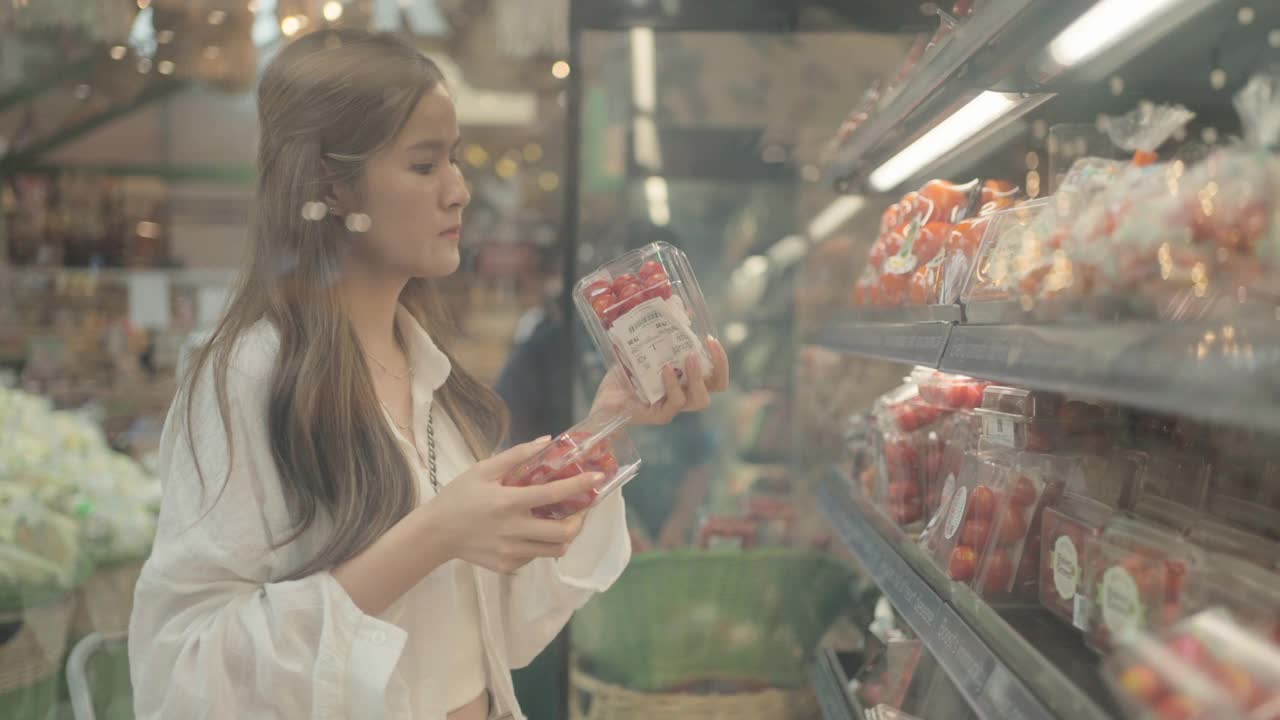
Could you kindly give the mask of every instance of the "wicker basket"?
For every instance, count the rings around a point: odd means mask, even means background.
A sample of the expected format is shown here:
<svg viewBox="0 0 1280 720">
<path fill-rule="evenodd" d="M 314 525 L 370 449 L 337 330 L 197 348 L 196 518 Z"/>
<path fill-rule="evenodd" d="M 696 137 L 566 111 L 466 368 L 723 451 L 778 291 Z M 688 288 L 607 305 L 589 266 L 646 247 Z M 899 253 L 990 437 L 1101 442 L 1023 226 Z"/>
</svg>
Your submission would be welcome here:
<svg viewBox="0 0 1280 720">
<path fill-rule="evenodd" d="M 796 688 L 807 686 L 805 663 L 832 622 L 851 605 L 849 588 L 855 573 L 826 555 L 800 549 L 774 548 L 750 551 L 720 550 L 638 554 L 611 590 L 593 599 L 573 617 L 571 635 L 575 653 L 583 662 L 582 668 L 601 680 L 643 692 L 663 692 L 702 681 L 753 681 L 767 687 Z"/>
<path fill-rule="evenodd" d="M 806 687 L 795 689 L 768 689 L 759 691 L 725 694 L 653 693 L 639 692 L 608 684 L 575 668 L 571 671 L 570 720 L 816 720 L 821 715 L 812 690 Z"/>
<path fill-rule="evenodd" d="M 55 603 L 13 612 L 0 613 L 0 625 L 22 623 L 15 634 L 0 646 L 0 720 L 36 719 L 41 720 L 52 716 L 57 695 L 57 688 L 73 607 L 68 596 Z"/>
<path fill-rule="evenodd" d="M 137 560 L 98 568 L 76 592 L 76 608 L 70 636 L 76 640 L 96 631 L 107 638 L 120 637 L 127 633 L 133 600 L 134 590 L 144 562 Z"/>
</svg>

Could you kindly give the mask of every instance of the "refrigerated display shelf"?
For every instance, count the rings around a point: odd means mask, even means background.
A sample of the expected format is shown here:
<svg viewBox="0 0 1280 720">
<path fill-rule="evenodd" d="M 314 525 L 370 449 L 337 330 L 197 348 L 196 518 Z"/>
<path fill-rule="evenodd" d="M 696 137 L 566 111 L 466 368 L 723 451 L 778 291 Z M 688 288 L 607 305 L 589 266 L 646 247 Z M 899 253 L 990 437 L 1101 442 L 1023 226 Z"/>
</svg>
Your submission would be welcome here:
<svg viewBox="0 0 1280 720">
<path fill-rule="evenodd" d="M 850 699 L 831 653 L 824 649 L 820 649 L 809 667 L 810 682 L 818 702 L 824 720 L 850 720 L 861 719 L 863 714 Z"/>
<path fill-rule="evenodd" d="M 950 83 L 975 56 L 1009 28 L 1020 15 L 1037 4 L 1040 0 L 992 0 L 983 6 L 980 13 L 970 21 L 961 23 L 931 57 L 924 58 L 901 87 L 838 147 L 827 166 L 829 181 L 839 183 L 864 174 L 868 161 L 888 147 L 895 147 L 911 134 L 930 126 L 932 122 L 916 123 L 916 128 L 906 121 L 927 102 L 939 102 L 941 94 L 949 94 L 954 102 L 967 92 L 976 96 L 976 91 L 968 84 Z"/>
<path fill-rule="evenodd" d="M 926 646 L 979 717 L 985 720 L 1015 720 L 1019 718 L 1063 718 L 1101 720 L 1119 716 L 1106 704 L 1108 696 L 1097 676 L 1098 659 L 1068 628 L 1051 622 L 1047 612 L 1029 608 L 1002 610 L 988 606 L 968 588 L 949 581 L 907 535 L 887 521 L 862 498 L 851 493 L 851 484 L 835 469 L 819 491 L 819 502 L 836 531 L 897 611 Z"/>
<path fill-rule="evenodd" d="M 1280 432 L 1280 322 L 1142 322 L 1042 325 L 986 325 L 926 323 L 876 323 L 849 321 L 830 324 L 819 339 L 822 346 L 869 357 L 916 364 L 1004 383 L 1098 399 L 1152 411 L 1174 413 L 1200 420 Z"/>
</svg>

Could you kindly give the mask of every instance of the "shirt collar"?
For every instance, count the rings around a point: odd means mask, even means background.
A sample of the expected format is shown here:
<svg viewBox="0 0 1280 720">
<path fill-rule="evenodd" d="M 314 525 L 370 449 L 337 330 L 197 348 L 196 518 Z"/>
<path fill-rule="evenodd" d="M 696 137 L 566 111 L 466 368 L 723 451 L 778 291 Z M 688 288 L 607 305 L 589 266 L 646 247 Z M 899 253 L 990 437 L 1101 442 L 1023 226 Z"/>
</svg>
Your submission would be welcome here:
<svg viewBox="0 0 1280 720">
<path fill-rule="evenodd" d="M 428 397 L 444 385 L 451 372 L 451 364 L 448 358 L 437 346 L 428 333 L 409 310 L 402 305 L 398 305 L 396 313 L 396 324 L 406 344 L 414 370 L 414 390 Z"/>
</svg>

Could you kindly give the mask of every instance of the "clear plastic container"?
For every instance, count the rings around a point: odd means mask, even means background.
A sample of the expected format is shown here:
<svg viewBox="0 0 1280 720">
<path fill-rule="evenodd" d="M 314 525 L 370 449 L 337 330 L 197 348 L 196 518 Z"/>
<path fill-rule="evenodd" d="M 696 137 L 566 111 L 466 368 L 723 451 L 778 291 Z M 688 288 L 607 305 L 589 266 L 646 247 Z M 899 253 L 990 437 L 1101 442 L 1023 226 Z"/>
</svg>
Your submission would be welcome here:
<svg viewBox="0 0 1280 720">
<path fill-rule="evenodd" d="M 1103 675 L 1124 707 L 1127 718 L 1178 718 L 1212 720 L 1274 718 L 1280 709 L 1280 650 L 1220 609 L 1210 609 L 1188 618 L 1157 637 L 1143 632 L 1124 640 L 1104 663 Z"/>
<path fill-rule="evenodd" d="M 1198 509 L 1203 507 L 1209 486 L 1209 466 L 1201 455 L 1190 453 L 1150 453 L 1139 477 L 1140 498 L 1157 497 Z"/>
<path fill-rule="evenodd" d="M 942 505 L 944 489 L 949 485 L 954 489 L 956 480 L 962 470 L 966 454 L 977 447 L 979 432 L 976 414 L 971 411 L 958 411 L 943 418 L 937 432 L 938 443 L 929 447 L 931 454 L 927 456 L 926 467 L 931 467 L 935 454 L 938 462 L 936 472 L 928 473 L 924 478 L 925 512 L 928 517 L 933 517 Z"/>
<path fill-rule="evenodd" d="M 1136 499 L 1138 477 L 1146 461 L 1146 455 L 1140 452 L 1125 450 L 1113 450 L 1103 455 L 1086 454 L 1079 456 L 1080 482 L 1070 488 L 1071 492 L 1089 497 L 1116 509 L 1131 509 Z"/>
<path fill-rule="evenodd" d="M 1188 539 L 1206 549 L 1211 551 L 1247 561 L 1264 568 L 1274 568 L 1280 559 L 1280 543 L 1220 521 L 1202 517 L 1190 528 Z"/>
<path fill-rule="evenodd" d="M 985 389 L 982 406 L 976 411 L 981 417 L 983 439 L 987 442 L 1029 452 L 1076 451 L 1105 452 L 1110 446 L 1107 431 L 1106 413 L 1102 407 L 1078 401 L 1063 402 L 1061 398 L 1055 395 L 1002 386 L 990 386 Z"/>
<path fill-rule="evenodd" d="M 713 369 L 706 343 L 713 327 L 704 298 L 686 256 L 668 243 L 658 242 L 624 254 L 581 279 L 574 291 L 575 303 L 598 349 L 611 367 L 620 366 L 639 396 L 651 404 L 666 397 L 661 372 L 665 365 L 672 364 L 682 379 L 687 356 L 696 352 L 703 372 L 709 374 Z"/>
<path fill-rule="evenodd" d="M 1185 592 L 1188 574 L 1204 572 L 1204 551 L 1175 533 L 1138 518 L 1113 516 L 1099 536 L 1086 539 L 1085 590 L 1089 599 L 1089 639 L 1095 647 L 1108 648 L 1113 640 L 1147 628 L 1166 627 L 1196 609 Z"/>
<path fill-rule="evenodd" d="M 1090 603 L 1087 594 L 1081 592 L 1087 541 L 1100 535 L 1115 509 L 1091 497 L 1067 493 L 1054 505 L 1046 509 L 1042 526 L 1041 567 L 1039 582 L 1039 598 L 1042 605 L 1052 613 L 1082 631 L 1087 631 Z"/>
<path fill-rule="evenodd" d="M 973 587 L 982 597 L 992 602 L 1035 602 L 1041 561 L 1042 539 L 1042 526 L 1045 508 L 1058 500 L 1067 485 L 1072 463 L 1060 459 L 1023 453 L 1017 456 L 1017 467 L 1009 476 L 1005 491 L 998 495 L 997 509 L 991 524 L 987 546 L 980 559 Z"/>
<path fill-rule="evenodd" d="M 880 423 L 886 430 L 895 429 L 904 432 L 911 432 L 934 424 L 951 410 L 930 404 L 921 397 L 919 387 L 915 382 L 909 381 L 879 397 L 875 404 L 875 413 Z"/>
<path fill-rule="evenodd" d="M 1134 514 L 1180 535 L 1186 535 L 1202 518 L 1202 514 L 1193 508 L 1164 498 L 1153 496 L 1143 496 L 1137 502 L 1133 510 Z"/>
<path fill-rule="evenodd" d="M 1207 571 L 1192 577 L 1189 583 L 1188 591 L 1197 607 L 1226 607 L 1237 621 L 1253 629 L 1280 648 L 1280 575 L 1239 556 L 1216 552 L 1210 554 Z"/>
<path fill-rule="evenodd" d="M 507 473 L 501 482 L 505 486 L 534 486 L 574 477 L 587 472 L 598 472 L 605 475 L 604 481 L 591 492 L 555 505 L 535 508 L 534 515 L 544 518 L 561 519 L 591 506 L 598 498 L 607 496 L 635 477 L 641 464 L 637 449 L 624 429 L 627 419 L 609 416 L 598 413 L 587 418 L 557 437 L 549 447 Z"/>
<path fill-rule="evenodd" d="M 912 378 L 919 387 L 919 394 L 927 402 L 935 406 L 953 409 L 973 409 L 979 407 L 982 402 L 984 388 L 992 383 L 961 375 L 951 374 L 925 368 L 917 368 L 912 374 Z"/>
<path fill-rule="evenodd" d="M 935 451 L 929 447 L 932 438 L 936 438 L 936 434 L 926 430 L 903 432 L 893 429 L 876 435 L 876 452 L 878 467 L 872 499 L 877 506 L 899 526 L 909 529 L 918 529 L 917 524 L 924 521 L 923 493 L 928 461 Z"/>
<path fill-rule="evenodd" d="M 1003 506 L 1002 499 L 1016 469 L 1016 456 L 1008 451 L 981 452 L 973 451 L 966 455 L 961 473 L 953 483 L 944 483 L 939 511 L 934 515 L 922 536 L 924 546 L 939 567 L 957 582 L 970 583 L 977 577 L 979 569 L 983 565 L 997 519 L 997 514 Z"/>
</svg>

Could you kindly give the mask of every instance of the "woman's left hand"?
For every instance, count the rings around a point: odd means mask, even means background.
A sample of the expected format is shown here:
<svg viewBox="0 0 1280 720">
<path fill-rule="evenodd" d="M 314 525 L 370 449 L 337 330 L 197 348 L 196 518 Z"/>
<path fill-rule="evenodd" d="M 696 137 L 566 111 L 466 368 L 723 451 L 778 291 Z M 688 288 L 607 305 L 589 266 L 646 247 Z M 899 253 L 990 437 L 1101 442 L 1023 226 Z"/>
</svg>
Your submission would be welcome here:
<svg viewBox="0 0 1280 720">
<path fill-rule="evenodd" d="M 708 338 L 707 346 L 713 365 L 711 375 L 704 376 L 697 353 L 691 353 L 687 358 L 685 369 L 686 385 L 682 386 L 673 366 L 668 365 L 662 370 L 666 396 L 660 401 L 651 405 L 645 403 L 636 395 L 617 368 L 610 370 L 598 389 L 590 412 L 607 411 L 613 414 L 629 413 L 634 424 L 647 425 L 661 425 L 669 423 L 678 413 L 699 411 L 707 408 L 710 403 L 710 395 L 725 390 L 729 383 L 729 362 L 723 346 L 713 338 Z"/>
</svg>

